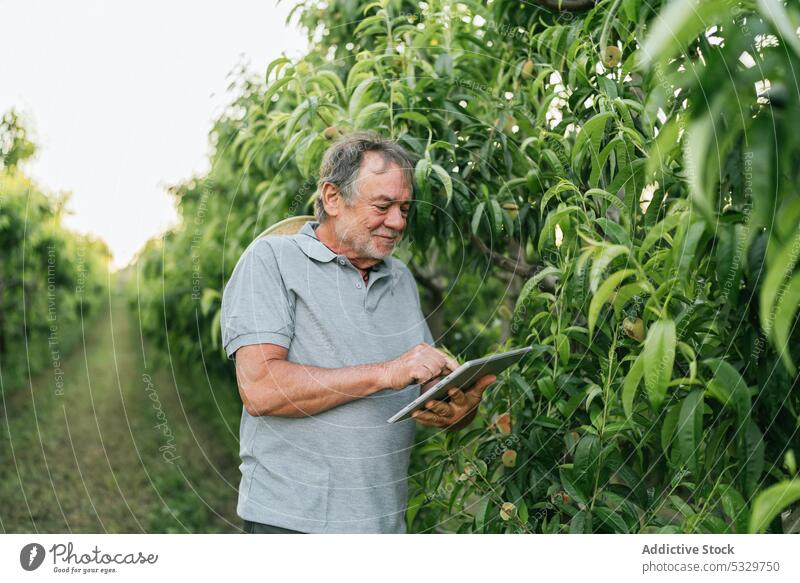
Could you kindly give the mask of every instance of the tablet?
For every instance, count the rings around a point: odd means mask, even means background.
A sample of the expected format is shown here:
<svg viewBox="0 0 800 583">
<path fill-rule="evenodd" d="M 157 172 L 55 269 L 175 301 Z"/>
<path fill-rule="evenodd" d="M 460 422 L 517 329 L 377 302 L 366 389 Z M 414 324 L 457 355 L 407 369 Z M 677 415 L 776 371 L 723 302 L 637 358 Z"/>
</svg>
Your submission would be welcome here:
<svg viewBox="0 0 800 583">
<path fill-rule="evenodd" d="M 424 404 L 430 400 L 445 400 L 450 397 L 446 393 L 451 387 L 469 388 L 480 378 L 487 375 L 497 375 L 510 366 L 516 363 L 534 348 L 529 346 L 498 354 L 492 355 L 479 359 L 468 361 L 442 379 L 427 391 L 387 420 L 389 424 L 409 418 L 414 411 L 424 408 Z"/>
</svg>

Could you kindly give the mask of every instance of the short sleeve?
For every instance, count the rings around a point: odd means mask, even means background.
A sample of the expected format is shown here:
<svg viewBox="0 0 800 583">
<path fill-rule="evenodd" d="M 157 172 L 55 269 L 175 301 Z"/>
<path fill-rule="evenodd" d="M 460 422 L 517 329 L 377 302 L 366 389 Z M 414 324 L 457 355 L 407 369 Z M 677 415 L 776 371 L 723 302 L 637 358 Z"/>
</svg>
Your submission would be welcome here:
<svg viewBox="0 0 800 583">
<path fill-rule="evenodd" d="M 243 346 L 264 343 L 276 344 L 288 349 L 294 334 L 294 305 L 284 283 L 273 248 L 266 240 L 260 239 L 249 246 L 242 255 L 236 265 L 223 293 L 221 312 L 221 332 L 224 349 L 229 359 L 233 358 L 236 351 Z"/>
<path fill-rule="evenodd" d="M 423 315 L 424 330 L 425 336 L 425 342 L 431 345 L 431 346 L 435 346 L 435 342 L 426 319 L 425 320 Z"/>
</svg>

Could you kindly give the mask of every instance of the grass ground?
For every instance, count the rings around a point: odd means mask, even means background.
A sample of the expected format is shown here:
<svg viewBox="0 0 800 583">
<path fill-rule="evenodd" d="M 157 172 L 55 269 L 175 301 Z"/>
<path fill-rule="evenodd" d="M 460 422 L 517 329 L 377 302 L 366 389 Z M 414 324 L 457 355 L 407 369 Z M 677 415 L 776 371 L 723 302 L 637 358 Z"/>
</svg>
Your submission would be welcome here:
<svg viewBox="0 0 800 583">
<path fill-rule="evenodd" d="M 147 369 L 150 346 L 139 338 L 137 325 L 120 292 L 112 294 L 107 310 L 83 329 L 83 342 L 60 363 L 64 373 L 63 395 L 58 393 L 53 368 L 43 370 L 26 387 L 3 387 L 0 410 L 0 531 L 9 533 L 94 532 L 124 533 L 157 532 L 237 532 L 240 522 L 235 513 L 239 474 L 234 431 L 222 432 L 191 412 L 179 395 L 193 390 L 192 383 L 175 379 L 170 368 Z"/>
</svg>

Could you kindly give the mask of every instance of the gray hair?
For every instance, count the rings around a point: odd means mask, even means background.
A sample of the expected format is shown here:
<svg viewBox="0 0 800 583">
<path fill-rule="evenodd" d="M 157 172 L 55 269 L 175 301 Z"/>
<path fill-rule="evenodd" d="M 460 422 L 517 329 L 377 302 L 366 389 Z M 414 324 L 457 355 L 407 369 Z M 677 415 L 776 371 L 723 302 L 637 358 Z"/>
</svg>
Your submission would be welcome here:
<svg viewBox="0 0 800 583">
<path fill-rule="evenodd" d="M 318 222 L 323 223 L 328 217 L 323 204 L 321 193 L 325 183 L 331 183 L 338 187 L 347 206 L 351 206 L 358 195 L 356 182 L 365 152 L 377 152 L 387 164 L 394 163 L 402 169 L 405 181 L 413 196 L 415 159 L 413 154 L 394 141 L 382 138 L 377 132 L 360 131 L 345 135 L 333 143 L 324 154 L 320 168 L 315 201 L 315 212 Z"/>
</svg>

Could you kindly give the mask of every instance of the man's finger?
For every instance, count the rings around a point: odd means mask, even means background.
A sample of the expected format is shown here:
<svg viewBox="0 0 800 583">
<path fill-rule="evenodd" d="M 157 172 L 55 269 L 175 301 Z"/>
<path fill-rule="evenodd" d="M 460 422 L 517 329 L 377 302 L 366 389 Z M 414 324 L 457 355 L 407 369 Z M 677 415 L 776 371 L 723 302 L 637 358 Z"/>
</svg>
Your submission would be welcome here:
<svg viewBox="0 0 800 583">
<path fill-rule="evenodd" d="M 440 355 L 444 357 L 446 366 L 451 372 L 457 369 L 460 365 L 456 360 L 446 353 L 442 351 L 439 351 Z"/>
<path fill-rule="evenodd" d="M 440 377 L 435 377 L 421 386 L 421 392 L 423 393 L 430 389 L 431 388 L 437 383 L 440 381 Z"/>
<path fill-rule="evenodd" d="M 447 362 L 448 366 L 451 371 L 454 371 L 459 368 L 460 364 L 454 359 L 450 357 L 448 357 Z"/>
<path fill-rule="evenodd" d="M 418 410 L 412 414 L 412 418 L 413 418 L 418 422 L 424 425 L 434 426 L 438 427 L 446 425 L 444 422 L 443 418 L 430 411 L 426 411 Z"/>
<path fill-rule="evenodd" d="M 439 375 L 433 369 L 431 365 L 430 367 L 427 363 L 423 363 L 422 366 L 427 372 L 426 376 L 424 377 L 425 379 L 425 383 L 438 377 Z"/>
<path fill-rule="evenodd" d="M 435 413 L 444 417 L 448 417 L 452 416 L 452 411 L 450 406 L 446 403 L 440 401 L 434 400 L 426 402 L 425 406 L 427 409 Z"/>
<path fill-rule="evenodd" d="M 450 395 L 451 402 L 458 406 L 463 406 L 469 403 L 466 396 L 462 391 L 457 388 L 451 388 L 448 392 L 449 397 Z"/>
<path fill-rule="evenodd" d="M 480 378 L 468 391 L 470 395 L 476 397 L 481 398 L 484 392 L 489 385 L 496 381 L 497 377 L 494 375 L 486 375 Z"/>
<path fill-rule="evenodd" d="M 486 389 L 487 387 L 497 380 L 497 377 L 493 375 L 486 375 L 479 378 L 477 382 L 473 385 L 470 391 L 479 390 L 482 394 Z"/>
</svg>

